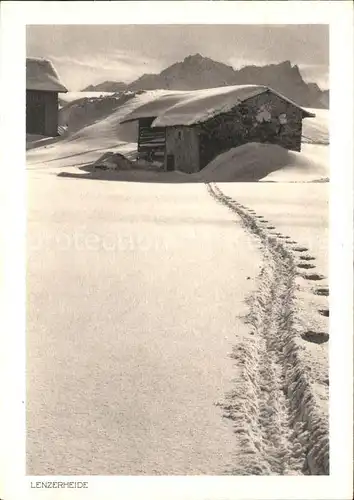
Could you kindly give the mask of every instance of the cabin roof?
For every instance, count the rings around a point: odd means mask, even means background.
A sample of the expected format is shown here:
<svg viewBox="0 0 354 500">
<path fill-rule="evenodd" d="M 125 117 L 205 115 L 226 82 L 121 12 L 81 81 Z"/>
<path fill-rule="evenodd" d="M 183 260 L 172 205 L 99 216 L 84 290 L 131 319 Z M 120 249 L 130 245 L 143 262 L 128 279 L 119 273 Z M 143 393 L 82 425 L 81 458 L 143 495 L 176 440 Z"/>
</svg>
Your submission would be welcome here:
<svg viewBox="0 0 354 500">
<path fill-rule="evenodd" d="M 314 117 L 315 115 L 301 107 L 293 101 L 269 87 L 261 85 L 240 85 L 236 86 L 228 86 L 209 89 L 186 91 L 169 91 L 146 104 L 138 108 L 124 118 L 121 123 L 124 123 L 145 118 L 155 118 L 151 126 L 154 127 L 164 127 L 180 125 L 191 125 L 204 122 L 216 115 L 227 112 L 236 106 L 255 96 L 268 92 L 273 93 L 291 104 L 302 111 L 303 118 L 310 117 Z"/>
<path fill-rule="evenodd" d="M 59 76 L 52 63 L 50 60 L 41 58 L 26 58 L 26 89 L 31 90 L 48 91 L 64 93 L 68 92 L 67 88 L 63 84 L 60 80 Z"/>
<path fill-rule="evenodd" d="M 170 91 L 166 90 L 165 93 L 159 95 L 148 102 L 137 108 L 123 119 L 120 123 L 125 123 L 145 118 L 155 118 L 168 109 L 178 103 L 185 98 L 186 92 L 182 91 Z"/>
</svg>

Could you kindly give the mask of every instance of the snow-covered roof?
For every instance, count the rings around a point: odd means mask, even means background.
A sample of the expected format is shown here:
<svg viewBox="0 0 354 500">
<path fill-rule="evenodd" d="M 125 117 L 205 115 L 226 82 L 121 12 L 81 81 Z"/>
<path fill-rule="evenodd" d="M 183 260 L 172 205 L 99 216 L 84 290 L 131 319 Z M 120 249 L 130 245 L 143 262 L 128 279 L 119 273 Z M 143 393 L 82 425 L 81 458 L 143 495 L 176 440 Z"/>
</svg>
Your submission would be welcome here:
<svg viewBox="0 0 354 500">
<path fill-rule="evenodd" d="M 302 110 L 304 117 L 312 117 L 316 115 L 305 110 L 289 99 L 270 88 L 262 85 L 240 85 L 236 86 L 229 86 L 207 89 L 188 91 L 169 91 L 150 102 L 138 108 L 123 119 L 122 123 L 149 117 L 155 119 L 151 126 L 154 127 L 163 127 L 179 125 L 191 125 L 204 122 L 216 115 L 226 112 L 252 97 L 267 92 L 273 93 Z"/>
<path fill-rule="evenodd" d="M 26 58 L 26 90 L 37 90 L 59 92 L 67 92 L 66 87 L 62 83 L 51 61 L 46 59 L 38 58 Z"/>
<path fill-rule="evenodd" d="M 183 99 L 184 99 L 187 92 L 181 91 L 170 91 L 166 90 L 159 93 L 151 100 L 145 104 L 137 108 L 123 119 L 121 123 L 125 123 L 144 118 L 153 118 L 158 116 L 166 110 L 178 103 Z"/>
</svg>

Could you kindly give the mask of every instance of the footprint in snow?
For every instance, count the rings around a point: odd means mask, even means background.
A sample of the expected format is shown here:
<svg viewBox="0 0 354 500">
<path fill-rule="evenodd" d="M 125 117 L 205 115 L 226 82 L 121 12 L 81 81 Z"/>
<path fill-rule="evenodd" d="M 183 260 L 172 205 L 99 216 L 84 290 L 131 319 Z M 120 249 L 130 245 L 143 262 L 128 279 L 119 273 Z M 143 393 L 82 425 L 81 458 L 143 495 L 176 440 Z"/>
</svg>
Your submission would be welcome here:
<svg viewBox="0 0 354 500">
<path fill-rule="evenodd" d="M 301 335 L 302 339 L 309 342 L 319 344 L 321 344 L 329 341 L 329 334 L 324 332 L 307 331 L 302 334 Z"/>
<path fill-rule="evenodd" d="M 315 257 L 308 255 L 302 255 L 300 256 L 299 257 L 299 258 L 306 261 L 315 260 Z"/>
<path fill-rule="evenodd" d="M 297 252 L 304 252 L 310 250 L 307 247 L 299 246 L 296 247 L 295 246 L 293 250 Z"/>
<path fill-rule="evenodd" d="M 329 317 L 329 309 L 319 309 L 318 311 L 322 316 Z"/>
<path fill-rule="evenodd" d="M 307 263 L 303 262 L 301 262 L 297 264 L 297 268 L 298 267 L 302 269 L 312 269 L 316 267 L 314 264 Z"/>
<path fill-rule="evenodd" d="M 305 273 L 301 275 L 304 279 L 312 281 L 319 281 L 325 279 L 325 276 L 322 275 L 317 273 Z"/>
</svg>

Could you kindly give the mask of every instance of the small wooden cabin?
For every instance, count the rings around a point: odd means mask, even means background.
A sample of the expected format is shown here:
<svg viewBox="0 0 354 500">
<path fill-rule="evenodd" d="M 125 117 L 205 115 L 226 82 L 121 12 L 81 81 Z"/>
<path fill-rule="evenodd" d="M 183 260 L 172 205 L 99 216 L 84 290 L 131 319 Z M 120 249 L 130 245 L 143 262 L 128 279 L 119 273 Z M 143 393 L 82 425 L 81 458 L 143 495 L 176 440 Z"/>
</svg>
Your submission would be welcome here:
<svg viewBox="0 0 354 500">
<path fill-rule="evenodd" d="M 26 133 L 47 136 L 58 136 L 58 93 L 66 93 L 67 89 L 61 82 L 57 73 L 51 61 L 45 59 L 33 58 L 26 58 Z"/>
<path fill-rule="evenodd" d="M 146 105 L 138 109 L 123 121 L 139 120 L 139 133 L 138 146 L 139 154 L 151 159 L 163 154 L 165 170 L 178 170 L 190 173 L 197 172 L 203 168 L 218 155 L 232 148 L 251 142 L 276 144 L 288 150 L 301 151 L 302 119 L 315 116 L 314 115 L 268 87 L 251 85 L 244 86 L 226 87 L 177 94 L 175 103 L 167 107 L 161 106 L 158 110 L 159 98 L 154 102 L 153 106 Z M 141 116 L 141 113 L 156 113 L 152 116 Z"/>
</svg>

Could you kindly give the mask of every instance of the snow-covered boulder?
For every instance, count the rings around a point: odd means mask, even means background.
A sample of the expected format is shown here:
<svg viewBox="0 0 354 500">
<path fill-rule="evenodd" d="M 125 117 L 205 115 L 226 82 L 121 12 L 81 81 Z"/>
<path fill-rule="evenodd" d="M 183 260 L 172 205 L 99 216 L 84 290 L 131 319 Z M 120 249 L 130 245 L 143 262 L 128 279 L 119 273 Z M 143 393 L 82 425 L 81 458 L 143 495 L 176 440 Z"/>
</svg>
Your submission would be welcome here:
<svg viewBox="0 0 354 500">
<path fill-rule="evenodd" d="M 132 170 L 132 163 L 130 160 L 120 153 L 106 152 L 99 159 L 94 162 L 93 167 L 102 169 L 107 170 Z"/>
</svg>

